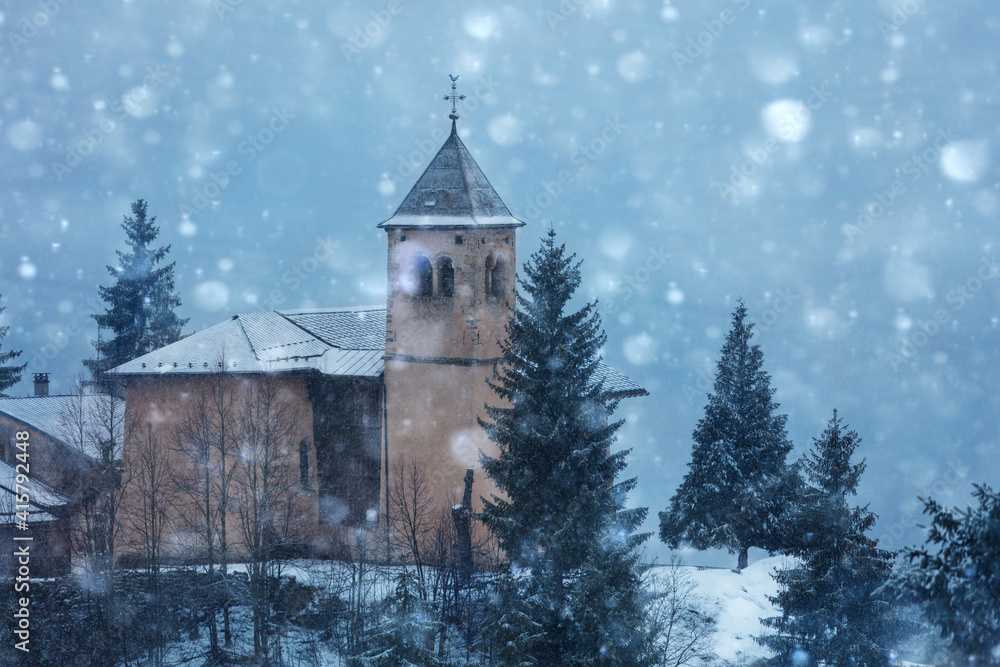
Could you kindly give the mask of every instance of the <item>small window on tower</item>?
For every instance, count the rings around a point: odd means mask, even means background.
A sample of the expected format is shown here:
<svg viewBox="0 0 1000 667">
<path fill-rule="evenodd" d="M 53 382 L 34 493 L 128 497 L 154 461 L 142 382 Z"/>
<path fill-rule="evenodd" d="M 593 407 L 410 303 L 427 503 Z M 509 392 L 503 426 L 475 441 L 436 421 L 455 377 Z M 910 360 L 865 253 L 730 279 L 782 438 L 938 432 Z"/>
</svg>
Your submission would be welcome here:
<svg viewBox="0 0 1000 667">
<path fill-rule="evenodd" d="M 490 285 L 490 289 L 489 293 L 494 296 L 503 296 L 505 288 L 505 261 L 503 255 L 498 255 L 491 272 Z"/>
<path fill-rule="evenodd" d="M 438 296 L 447 297 L 454 297 L 454 267 L 451 259 L 447 257 L 441 257 L 437 263 L 438 287 Z"/>
<path fill-rule="evenodd" d="M 458 245 L 462 245 L 464 242 L 463 235 L 461 234 L 456 234 L 455 239 L 455 244 Z"/>
<path fill-rule="evenodd" d="M 432 296 L 433 288 L 433 276 L 432 267 L 429 259 L 421 255 L 417 255 L 411 261 L 410 268 L 403 281 L 403 288 L 405 292 L 413 296 L 420 297 L 427 297 Z"/>
<path fill-rule="evenodd" d="M 484 282 L 485 292 L 488 296 L 493 294 L 492 287 L 492 278 L 495 261 L 491 252 L 487 257 L 485 263 L 485 269 L 484 273 L 485 275 Z"/>
<path fill-rule="evenodd" d="M 308 439 L 304 438 L 299 443 L 300 480 L 302 488 L 307 489 L 312 489 L 309 456 L 309 446 Z"/>
</svg>

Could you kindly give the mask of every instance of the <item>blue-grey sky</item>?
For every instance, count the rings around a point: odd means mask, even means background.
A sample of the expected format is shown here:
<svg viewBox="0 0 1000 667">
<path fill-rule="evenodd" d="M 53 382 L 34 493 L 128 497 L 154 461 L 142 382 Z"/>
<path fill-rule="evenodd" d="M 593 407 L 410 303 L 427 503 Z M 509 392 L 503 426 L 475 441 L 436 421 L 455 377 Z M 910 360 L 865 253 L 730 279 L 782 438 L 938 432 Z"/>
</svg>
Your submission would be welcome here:
<svg viewBox="0 0 1000 667">
<path fill-rule="evenodd" d="M 0 248 L 1 322 L 12 327 L 2 348 L 22 349 L 30 370 L 51 372 L 54 392 L 66 391 L 90 352 L 98 290 L 125 239 L 119 225 L 132 200 L 145 197 L 177 264 L 177 285 L 191 332 L 248 309 L 384 303 L 385 239 L 375 225 L 389 216 L 447 135 L 448 74 L 460 74 L 462 138 L 513 214 L 530 223 L 518 233 L 522 260 L 551 223 L 584 264 L 583 297 L 600 299 L 609 337 L 606 358 L 652 392 L 623 403 L 621 445 L 633 448 L 631 471 L 640 481 L 632 502 L 651 507 L 650 530 L 682 477 L 735 299 L 741 295 L 760 326 L 758 339 L 799 455 L 836 409 L 861 436 L 868 465 L 858 496 L 882 517 L 875 534 L 890 548 L 920 539 L 917 495 L 931 493 L 949 503 L 965 504 L 971 481 L 997 482 L 1000 311 L 997 77 L 1000 13 L 991 3 L 895 0 L 869 2 L 547 0 L 540 2 L 244 2 L 240 0 L 176 0 L 172 2 L 34 0 L 3 3 L 0 27 Z M 730 558 L 690 553 L 688 560 L 728 562 Z M 30 392 L 30 373 L 10 394 Z"/>
</svg>

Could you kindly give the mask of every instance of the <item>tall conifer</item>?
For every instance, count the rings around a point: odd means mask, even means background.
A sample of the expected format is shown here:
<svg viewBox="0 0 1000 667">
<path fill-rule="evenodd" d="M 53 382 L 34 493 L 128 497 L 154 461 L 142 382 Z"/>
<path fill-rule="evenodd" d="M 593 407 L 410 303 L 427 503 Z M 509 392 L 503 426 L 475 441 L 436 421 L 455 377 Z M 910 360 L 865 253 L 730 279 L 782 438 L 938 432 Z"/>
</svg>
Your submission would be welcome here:
<svg viewBox="0 0 1000 667">
<path fill-rule="evenodd" d="M 773 402 L 769 376 L 763 369 L 763 356 L 759 345 L 751 345 L 753 323 L 746 322 L 747 312 L 741 300 L 733 314 L 732 327 L 726 338 L 705 413 L 693 433 L 694 445 L 689 468 L 667 511 L 660 513 L 660 537 L 674 549 L 686 541 L 697 549 L 722 548 L 738 554 L 738 568 L 746 568 L 749 546 L 774 550 L 781 547 L 780 522 L 783 507 L 796 476 L 785 464 L 786 457 L 792 446 L 785 432 L 786 415 L 775 414 L 779 404 Z"/>
<path fill-rule="evenodd" d="M 837 665 L 880 666 L 889 664 L 889 648 L 899 634 L 900 626 L 889 603 L 873 595 L 890 577 L 896 553 L 879 549 L 876 541 L 866 535 L 878 518 L 865 507 L 849 507 L 847 496 L 854 495 L 866 462 L 851 464 L 851 458 L 861 439 L 855 431 L 846 431 L 835 410 L 825 430 L 803 462 L 807 483 L 802 502 L 798 504 L 789 523 L 795 526 L 786 550 L 799 558 L 799 563 L 773 575 L 780 586 L 779 594 L 769 599 L 783 611 L 781 616 L 763 619 L 764 625 L 776 629 L 775 633 L 761 637 L 759 641 L 777 651 L 776 665 Z"/>
<path fill-rule="evenodd" d="M 159 234 L 155 216 L 147 219 L 147 202 L 140 199 L 131 205 L 132 216 L 125 216 L 122 227 L 125 231 L 130 252 L 117 251 L 118 266 L 107 266 L 108 273 L 117 281 L 111 287 L 99 286 L 100 297 L 109 305 L 106 311 L 92 316 L 102 328 L 109 329 L 113 335 L 94 343 L 99 358 L 83 361 L 95 382 L 102 382 L 106 370 L 181 339 L 181 327 L 189 320 L 178 318 L 174 311 L 182 303 L 174 291 L 174 273 L 175 263 L 159 266 L 170 250 L 170 246 L 150 247 Z"/>
<path fill-rule="evenodd" d="M 496 534 L 512 568 L 525 574 L 515 578 L 540 635 L 525 662 L 540 664 L 583 664 L 640 665 L 646 660 L 645 595 L 641 588 L 637 548 L 648 536 L 634 534 L 647 510 L 625 508 L 626 494 L 635 486 L 635 479 L 616 481 L 626 466 L 627 451 L 610 452 L 622 420 L 610 421 L 616 405 L 608 402 L 597 373 L 605 338 L 594 302 L 567 314 L 568 303 L 581 281 L 579 265 L 556 241 L 552 230 L 524 267 L 517 304 L 506 329 L 508 338 L 502 345 L 502 362 L 492 387 L 503 406 L 487 406 L 488 421 L 480 422 L 499 451 L 497 457 L 482 456 L 483 467 L 503 495 L 484 499 L 483 521 Z"/>
<path fill-rule="evenodd" d="M 19 350 L 9 350 L 5 352 L 0 352 L 0 393 L 20 381 L 22 372 L 26 368 L 26 364 L 16 366 L 9 363 L 18 357 L 23 353 Z M 0 340 L 1 342 L 9 331 L 9 326 L 0 326 Z M 1 315 L 6 307 L 0 307 L 0 313 Z"/>
</svg>

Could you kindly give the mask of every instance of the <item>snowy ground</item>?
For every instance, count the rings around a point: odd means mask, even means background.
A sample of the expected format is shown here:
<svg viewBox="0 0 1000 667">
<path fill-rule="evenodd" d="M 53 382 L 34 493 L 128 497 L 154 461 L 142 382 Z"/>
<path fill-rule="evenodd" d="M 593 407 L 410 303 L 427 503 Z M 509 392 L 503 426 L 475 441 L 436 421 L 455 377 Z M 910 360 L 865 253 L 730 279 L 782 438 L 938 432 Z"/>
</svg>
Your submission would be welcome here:
<svg viewBox="0 0 1000 667">
<path fill-rule="evenodd" d="M 703 611 L 713 616 L 717 620 L 716 651 L 719 664 L 748 665 L 760 659 L 770 657 L 773 653 L 754 641 L 754 637 L 762 635 L 765 631 L 760 622 L 761 618 L 778 615 L 780 611 L 768 602 L 768 596 L 777 595 L 777 584 L 770 575 L 778 568 L 787 567 L 788 558 L 777 556 L 759 560 L 738 573 L 730 569 L 699 569 L 693 566 L 683 567 L 697 587 L 694 592 L 704 605 Z"/>
</svg>

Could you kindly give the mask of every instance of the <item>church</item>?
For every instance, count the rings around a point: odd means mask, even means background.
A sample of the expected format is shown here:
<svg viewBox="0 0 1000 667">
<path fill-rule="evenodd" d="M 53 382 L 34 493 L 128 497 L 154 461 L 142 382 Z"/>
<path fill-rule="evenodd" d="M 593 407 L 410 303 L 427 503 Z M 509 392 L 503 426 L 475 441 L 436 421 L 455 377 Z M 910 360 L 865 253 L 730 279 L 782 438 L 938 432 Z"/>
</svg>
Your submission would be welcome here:
<svg viewBox="0 0 1000 667">
<path fill-rule="evenodd" d="M 501 357 L 500 345 L 514 301 L 517 230 L 525 224 L 512 215 L 460 139 L 453 110 L 450 135 L 390 218 L 378 224 L 387 236 L 387 300 L 384 305 L 243 313 L 113 369 L 110 373 L 126 388 L 126 423 L 140 424 L 163 448 L 184 438 L 177 429 L 203 408 L 221 376 L 243 387 L 266 376 L 295 416 L 283 434 L 282 465 L 295 480 L 296 501 L 303 510 L 297 539 L 318 549 L 344 536 L 346 529 L 383 524 L 390 511 L 390 492 L 404 466 L 416 463 L 422 471 L 425 495 L 433 507 L 448 508 L 461 501 L 467 469 L 473 469 L 473 510 L 480 510 L 480 498 L 496 491 L 479 466 L 480 452 L 496 454 L 478 423 L 485 404 L 499 401 L 487 384 Z M 608 400 L 645 395 L 645 390 L 614 369 L 600 367 Z M 128 463 L 130 444 L 126 437 L 124 459 Z M 185 465 L 174 455 L 172 465 Z"/>
</svg>

